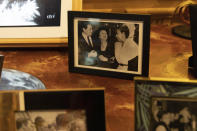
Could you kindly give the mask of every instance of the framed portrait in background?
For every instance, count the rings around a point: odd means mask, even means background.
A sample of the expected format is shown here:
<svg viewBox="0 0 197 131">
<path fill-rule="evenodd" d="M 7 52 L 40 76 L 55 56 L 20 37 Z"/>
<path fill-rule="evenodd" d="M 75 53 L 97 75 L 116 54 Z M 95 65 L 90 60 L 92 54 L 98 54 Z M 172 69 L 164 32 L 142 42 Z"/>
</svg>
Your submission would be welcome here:
<svg viewBox="0 0 197 131">
<path fill-rule="evenodd" d="M 1 17 L 0 26 L 0 46 L 7 47 L 15 46 L 16 47 L 32 47 L 36 46 L 39 47 L 47 46 L 45 47 L 52 46 L 64 46 L 67 41 L 68 34 L 67 30 L 67 10 L 81 10 L 82 6 L 82 0 L 54 0 L 56 1 L 48 0 L 20 0 L 22 1 L 16 0 L 11 1 L 5 0 L 0 1 L 0 19 Z"/>
<path fill-rule="evenodd" d="M 106 131 L 105 118 L 105 101 L 104 88 L 95 88 L 93 89 L 83 88 L 78 89 L 77 89 L 47 90 L 35 90 L 13 91 L 5 91 L 0 93 L 0 111 L 1 115 L 0 120 L 1 130 L 12 131 L 18 131 L 22 128 L 27 130 L 25 131 L 29 131 L 39 127 L 46 130 L 60 129 L 65 130 L 65 128 L 71 130 L 78 131 L 76 130 L 85 131 Z M 9 121 L 5 121 L 5 119 L 9 119 Z"/>
<path fill-rule="evenodd" d="M 150 15 L 125 14 L 109 13 L 87 12 L 69 11 L 68 13 L 69 33 L 68 37 L 69 41 L 69 71 L 71 72 L 92 74 L 106 76 L 121 78 L 126 79 L 133 79 L 133 76 L 148 76 L 149 64 L 149 53 L 150 31 Z"/>
<path fill-rule="evenodd" d="M 196 39 L 197 33 L 197 24 L 196 26 L 197 18 L 197 4 L 194 4 L 189 6 L 190 18 L 190 25 L 191 33 L 192 49 L 192 54 L 193 54 L 189 59 L 189 68 L 190 66 L 192 70 L 190 71 L 195 75 L 193 76 L 197 77 L 197 60 L 196 62 L 197 56 L 197 37 Z"/>
<path fill-rule="evenodd" d="M 172 131 L 176 131 L 174 130 L 181 131 L 181 130 L 188 131 L 195 131 L 197 128 L 196 126 L 197 122 L 196 116 L 197 116 L 196 112 L 197 108 L 196 103 L 197 105 L 197 98 L 193 98 L 175 97 L 152 97 L 151 104 L 151 120 L 150 127 L 151 131 L 158 131 L 164 129 L 166 129 Z"/>
<path fill-rule="evenodd" d="M 195 114 L 194 110 L 196 109 L 197 91 L 197 81 L 188 80 L 180 79 L 181 80 L 176 79 L 144 78 L 137 77 L 134 79 L 135 83 L 135 131 L 149 131 L 154 129 L 156 131 L 156 130 L 159 126 L 170 130 L 180 128 L 184 129 L 189 128 L 195 128 L 192 124 L 196 124 L 196 121 L 193 115 Z M 176 127 L 179 126 L 181 127 Z"/>
</svg>

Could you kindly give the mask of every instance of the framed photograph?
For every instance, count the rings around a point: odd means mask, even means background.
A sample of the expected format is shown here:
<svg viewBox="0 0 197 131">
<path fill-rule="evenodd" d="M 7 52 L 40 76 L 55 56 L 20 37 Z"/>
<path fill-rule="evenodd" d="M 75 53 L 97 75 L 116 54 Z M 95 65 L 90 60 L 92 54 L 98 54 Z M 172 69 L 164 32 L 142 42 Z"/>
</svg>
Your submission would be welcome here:
<svg viewBox="0 0 197 131">
<path fill-rule="evenodd" d="M 148 76 L 149 64 L 149 53 L 150 31 L 150 15 L 125 14 L 89 12 L 69 11 L 68 14 L 69 32 L 68 30 L 69 48 L 69 71 L 71 72 L 93 74 L 120 78 L 127 79 L 133 79 L 133 76 Z"/>
<path fill-rule="evenodd" d="M 197 81 L 192 81 L 181 79 L 173 79 L 143 78 L 137 77 L 134 79 L 135 83 L 135 131 L 149 131 L 153 128 L 153 124 L 155 124 L 158 119 L 158 110 L 156 109 L 157 111 L 152 111 L 155 105 L 156 104 L 159 106 L 157 108 L 163 108 L 159 110 L 164 109 L 168 111 L 172 109 L 172 113 L 173 111 L 173 106 L 175 107 L 174 108 L 178 109 L 179 107 L 178 105 L 180 104 L 180 108 L 185 105 L 187 105 L 189 109 L 190 108 L 189 103 L 195 102 L 197 101 L 193 99 L 197 97 Z M 154 100 L 175 101 L 174 105 L 172 106 L 164 105 L 160 105 L 161 101 L 159 104 L 154 103 Z M 191 110 L 195 109 L 194 103 Z M 172 99 L 172 97 L 176 97 L 176 99 Z M 166 97 L 165 99 L 159 97 Z M 190 98 L 194 98 L 192 99 L 190 101 Z M 180 109 L 178 112 L 182 111 Z M 188 106 L 187 104 L 183 103 L 188 103 Z M 189 113 L 191 114 L 193 111 Z M 152 117 L 154 117 L 154 121 Z M 178 102 L 181 101 L 183 102 Z"/>
<path fill-rule="evenodd" d="M 43 125 L 43 128 L 51 129 L 50 131 L 55 128 L 56 129 L 64 128 L 69 129 L 73 131 L 78 131 L 80 128 L 80 131 L 106 131 L 105 118 L 105 101 L 104 88 L 92 88 L 94 89 L 86 88 L 73 88 L 71 89 L 66 89 L 56 90 L 52 89 L 44 90 L 5 91 L 0 92 L 0 113 L 1 115 L 0 120 L 1 130 L 12 131 L 21 131 L 20 128 L 26 128 L 29 130 L 22 130 L 25 131 L 31 131 L 30 128 L 33 129 L 39 125 Z"/>
<path fill-rule="evenodd" d="M 197 43 L 196 45 L 197 41 L 197 37 L 196 39 L 197 31 L 197 27 L 196 25 L 197 19 L 196 15 L 197 17 L 197 4 L 193 5 L 191 5 L 189 6 L 190 16 L 190 25 L 191 33 L 192 49 L 192 54 L 193 54 L 189 59 L 189 67 L 192 67 L 194 73 L 194 77 L 195 75 L 197 78 L 197 60 L 196 62 L 197 56 Z"/>
<path fill-rule="evenodd" d="M 59 44 L 55 46 L 60 46 L 60 43 L 65 46 L 65 42 L 67 42 L 68 33 L 67 24 L 67 10 L 81 10 L 82 0 L 45 0 L 14 0 L 10 1 L 6 0 L 1 0 L 0 5 L 0 19 L 1 17 L 0 26 L 0 46 L 6 47 L 7 46 L 13 46 L 18 47 L 23 46 L 27 47 L 34 46 L 43 46 L 44 43 L 49 45 L 45 46 L 54 46 L 58 43 Z"/>
<path fill-rule="evenodd" d="M 39 131 L 87 131 L 86 115 L 85 110 L 44 110 L 40 111 L 25 111 L 15 112 L 15 117 L 16 131 L 22 131 L 20 130 L 27 131 L 34 131 L 38 130 Z"/>
<path fill-rule="evenodd" d="M 84 131 L 93 131 L 91 130 L 98 131 L 104 131 L 106 130 L 105 123 L 105 106 L 104 89 L 98 89 L 94 88 L 96 89 L 83 89 L 73 90 L 49 91 L 39 91 L 35 92 L 29 91 L 25 91 L 23 95 L 24 95 L 24 109 L 25 111 L 44 110 L 64 110 L 74 112 L 79 110 L 84 112 L 85 114 L 85 118 L 86 130 L 81 130 Z"/>
<path fill-rule="evenodd" d="M 197 98 L 193 98 L 175 97 L 152 97 L 151 106 L 151 128 L 150 126 L 151 131 L 160 131 L 163 129 L 171 131 L 182 131 L 180 130 L 187 131 L 196 131 L 197 129 L 196 125 L 197 123 L 197 117 L 196 119 L 197 113 L 196 114 L 197 106 Z"/>
</svg>

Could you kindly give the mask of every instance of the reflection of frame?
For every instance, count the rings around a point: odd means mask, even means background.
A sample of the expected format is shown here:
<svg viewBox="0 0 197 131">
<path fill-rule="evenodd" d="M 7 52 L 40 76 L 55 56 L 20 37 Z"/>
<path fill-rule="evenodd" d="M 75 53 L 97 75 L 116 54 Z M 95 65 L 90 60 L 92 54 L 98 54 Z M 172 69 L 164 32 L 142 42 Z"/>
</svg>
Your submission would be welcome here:
<svg viewBox="0 0 197 131">
<path fill-rule="evenodd" d="M 150 126 L 151 116 L 150 112 L 151 106 L 151 98 L 154 97 L 184 97 L 187 101 L 187 98 L 197 97 L 197 81 L 176 80 L 174 82 L 173 80 L 155 79 L 135 78 L 135 130 L 138 131 L 150 131 Z"/>
<path fill-rule="evenodd" d="M 0 13 L 1 19 L 0 26 L 1 30 L 0 31 L 0 46 L 7 47 L 7 46 L 20 47 L 31 47 L 35 46 L 40 47 L 47 46 L 64 46 L 67 41 L 67 35 L 68 37 L 67 28 L 67 13 L 64 13 L 70 10 L 80 10 L 82 5 L 82 0 L 58 0 L 49 2 L 45 2 L 45 0 L 38 0 L 26 1 L 28 0 L 18 1 L 14 0 L 10 2 L 6 0 L 2 0 L 0 3 L 0 8 L 1 6 Z M 7 12 L 5 14 L 2 12 Z M 8 13 L 13 12 L 15 13 Z M 5 9 L 4 7 L 5 4 Z"/>
<path fill-rule="evenodd" d="M 90 90 L 82 90 L 52 91 L 42 91 L 38 92 L 28 91 L 24 92 L 24 108 L 26 111 L 41 110 L 69 110 L 73 111 L 80 110 L 84 110 L 86 114 L 87 131 L 93 131 L 91 130 L 98 131 L 104 131 L 105 129 L 105 117 L 104 90 L 102 89 L 96 89 Z"/>
<path fill-rule="evenodd" d="M 149 56 L 149 50 L 150 28 L 150 16 L 148 15 L 125 14 L 105 13 L 81 12 L 70 11 L 68 12 L 69 28 L 69 65 L 69 71 L 72 72 L 85 73 L 116 77 L 121 78 L 130 79 L 134 76 L 140 75 L 141 76 L 148 76 Z"/>
<path fill-rule="evenodd" d="M 196 131 L 197 129 L 196 124 L 197 126 L 197 117 L 196 119 L 197 114 L 196 112 L 197 108 L 196 103 L 197 105 L 197 99 L 195 98 L 190 98 L 178 97 L 174 98 L 166 97 L 152 97 L 151 106 L 151 125 L 150 129 L 153 131 L 159 131 L 163 129 L 169 130 L 172 131 L 176 130 L 179 131 L 183 130 L 186 131 Z"/>
<path fill-rule="evenodd" d="M 16 131 L 21 131 L 23 128 L 23 131 L 33 131 L 37 130 L 42 131 L 40 130 L 51 131 L 57 131 L 61 130 L 70 131 L 87 131 L 86 116 L 86 114 L 84 110 L 43 110 L 41 111 L 25 111 L 15 112 Z"/>
</svg>

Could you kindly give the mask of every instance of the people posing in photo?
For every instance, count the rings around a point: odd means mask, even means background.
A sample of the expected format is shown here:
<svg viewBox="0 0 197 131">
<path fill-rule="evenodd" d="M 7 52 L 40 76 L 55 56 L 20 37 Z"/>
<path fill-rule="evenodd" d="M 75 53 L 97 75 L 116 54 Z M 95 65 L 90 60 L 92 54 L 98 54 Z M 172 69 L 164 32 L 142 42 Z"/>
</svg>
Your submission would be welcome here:
<svg viewBox="0 0 197 131">
<path fill-rule="evenodd" d="M 134 40 L 133 39 L 134 34 L 132 33 L 131 32 L 131 28 L 130 31 L 128 25 L 121 25 L 118 29 L 117 27 L 117 32 L 116 37 L 118 41 L 116 42 L 115 43 L 115 57 L 118 63 L 118 65 L 117 69 L 124 70 L 137 71 L 138 69 L 138 46 Z M 131 26 L 133 28 L 133 32 L 135 30 L 135 26 L 133 23 Z"/>
<path fill-rule="evenodd" d="M 188 107 L 184 107 L 180 110 L 179 115 L 179 121 L 178 119 L 179 125 L 179 131 L 192 131 L 192 122 L 191 124 L 192 120 L 192 116 L 190 112 Z"/>
<path fill-rule="evenodd" d="M 98 66 L 101 67 L 109 68 L 113 68 L 115 67 L 114 62 L 115 62 L 114 51 L 114 47 L 111 42 L 110 44 L 109 42 L 108 31 L 107 27 L 101 27 L 97 30 L 96 35 L 96 49 L 98 53 Z"/>
<path fill-rule="evenodd" d="M 159 119 L 159 121 L 158 121 L 153 129 L 153 131 L 170 131 L 169 125 L 171 121 L 170 117 L 170 113 L 166 111 L 160 110 L 162 111 L 159 111 L 157 115 Z"/>
<path fill-rule="evenodd" d="M 36 131 L 50 131 L 48 127 L 48 125 L 46 121 L 43 117 L 39 116 L 38 115 L 35 119 L 35 121 Z"/>
<path fill-rule="evenodd" d="M 32 123 L 33 122 L 28 119 L 22 118 L 20 118 L 16 120 L 16 125 L 17 131 L 36 131 L 35 125 Z"/>
<path fill-rule="evenodd" d="M 81 22 L 81 28 L 82 32 L 80 38 L 79 36 L 78 51 L 79 61 L 78 59 L 79 65 L 93 65 L 97 64 L 97 53 L 95 49 L 95 46 L 93 41 L 92 36 L 93 31 L 92 26 L 89 22 Z"/>
</svg>

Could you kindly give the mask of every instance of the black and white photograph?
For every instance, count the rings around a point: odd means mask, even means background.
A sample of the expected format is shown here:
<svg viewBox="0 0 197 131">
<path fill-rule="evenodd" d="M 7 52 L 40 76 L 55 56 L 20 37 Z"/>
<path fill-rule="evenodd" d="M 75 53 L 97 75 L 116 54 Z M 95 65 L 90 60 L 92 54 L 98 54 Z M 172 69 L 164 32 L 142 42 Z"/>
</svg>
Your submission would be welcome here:
<svg viewBox="0 0 197 131">
<path fill-rule="evenodd" d="M 135 119 L 135 131 L 156 131 L 157 125 L 164 125 L 158 131 L 195 131 L 197 130 L 194 123 L 196 115 L 197 106 L 197 81 L 180 79 L 176 79 L 153 78 L 135 77 Z M 182 127 L 182 129 L 177 129 L 177 125 Z M 190 130 L 191 128 L 195 128 L 195 130 Z M 182 121 L 180 123 L 176 121 Z M 192 124 L 192 126 L 187 127 Z"/>
<path fill-rule="evenodd" d="M 72 9 L 75 4 L 73 4 L 73 0 L 0 0 L 0 38 L 5 39 L 5 41 L 0 41 L 0 43 L 6 43 L 11 39 L 17 39 L 13 41 L 17 43 L 22 43 L 19 41 L 25 41 L 24 44 L 36 43 L 41 39 L 46 39 L 46 43 L 50 43 L 51 41 L 52 40 L 48 41 L 48 39 L 67 39 L 68 35 L 67 22 L 67 11 Z M 53 43 L 61 43 L 62 41 L 57 40 Z M 31 38 L 36 38 L 34 39 Z M 38 40 L 35 39 L 40 39 Z"/>
<path fill-rule="evenodd" d="M 66 111 L 66 116 L 65 120 L 69 119 L 70 123 L 71 124 L 66 124 L 68 125 L 67 130 L 62 130 L 65 131 L 104 131 L 106 130 L 105 111 L 105 101 L 104 88 L 96 88 L 92 89 L 84 88 L 79 89 L 75 88 L 69 89 L 60 90 L 46 91 L 47 90 L 39 91 L 25 91 L 23 95 L 21 92 L 20 107 L 21 111 L 29 112 L 32 111 L 44 111 L 46 112 L 52 110 L 56 110 L 54 111 L 61 110 Z M 47 116 L 51 117 L 50 113 L 49 112 Z M 70 118 L 74 118 L 75 119 L 70 119 Z M 49 124 L 52 122 L 48 122 Z"/>
<path fill-rule="evenodd" d="M 61 0 L 1 0 L 0 3 L 0 16 L 1 20 L 0 22 L 0 26 L 12 27 L 13 26 L 60 26 L 61 3 Z"/>
<path fill-rule="evenodd" d="M 197 114 L 196 112 L 197 108 L 196 103 L 197 105 L 197 99 L 195 98 L 185 98 L 183 97 L 179 98 L 159 97 L 152 97 L 151 109 L 152 113 L 151 120 L 151 131 L 196 131 L 197 129 Z"/>
<path fill-rule="evenodd" d="M 144 67 L 146 71 L 148 66 L 144 64 L 145 59 L 144 55 L 148 60 L 148 54 L 150 53 L 144 51 L 143 48 L 146 47 L 149 49 L 149 41 L 145 41 L 145 37 L 149 37 L 149 33 L 145 34 L 145 27 L 150 25 L 146 25 L 145 20 L 140 20 L 130 19 L 132 20 L 124 19 L 118 19 L 118 13 L 114 20 L 115 14 L 110 20 L 110 16 L 108 19 L 102 18 L 102 14 L 100 14 L 100 18 L 93 18 L 95 17 L 87 18 L 81 18 L 77 17 L 73 19 L 74 33 L 74 39 L 73 43 L 68 44 L 74 44 L 74 57 L 73 55 L 74 61 L 74 67 L 83 69 L 83 68 L 96 70 L 98 71 L 104 71 L 122 73 L 138 75 L 142 75 L 144 71 Z M 139 18 L 144 17 L 138 16 Z M 127 15 L 124 16 L 127 17 Z"/>
<path fill-rule="evenodd" d="M 197 15 L 197 4 L 192 4 L 189 6 L 190 26 L 191 37 L 192 47 L 192 56 L 189 57 L 189 70 L 193 76 L 197 77 L 197 60 L 196 62 L 197 56 L 197 37 L 196 39 L 197 32 L 197 28 L 196 24 L 197 20 L 196 13 Z"/>
<path fill-rule="evenodd" d="M 41 111 L 25 111 L 15 112 L 15 117 L 16 131 L 87 131 L 86 119 L 86 115 L 85 110 L 43 110 Z"/>
</svg>

